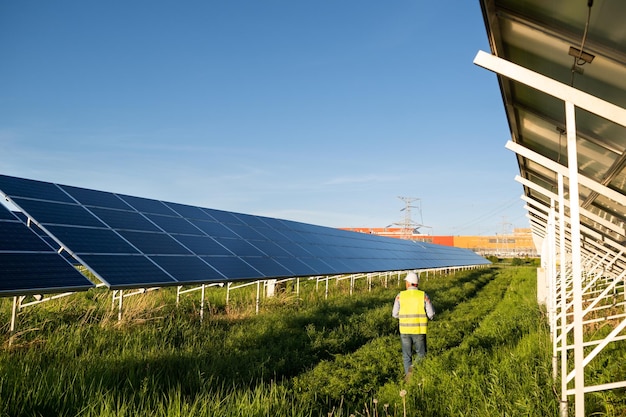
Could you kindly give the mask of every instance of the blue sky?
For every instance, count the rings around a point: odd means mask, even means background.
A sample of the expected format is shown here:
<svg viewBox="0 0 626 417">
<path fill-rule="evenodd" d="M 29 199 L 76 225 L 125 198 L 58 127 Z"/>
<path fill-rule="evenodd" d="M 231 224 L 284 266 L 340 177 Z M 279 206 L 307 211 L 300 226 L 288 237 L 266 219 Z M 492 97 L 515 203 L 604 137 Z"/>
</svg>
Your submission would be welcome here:
<svg viewBox="0 0 626 417">
<path fill-rule="evenodd" d="M 22 177 L 232 211 L 282 218 L 333 227 L 383 227 L 404 219 L 402 196 L 416 198 L 412 219 L 429 227 L 421 230 L 434 235 L 489 235 L 528 225 L 520 198 L 522 186 L 513 180 L 518 171 L 514 154 L 503 147 L 510 136 L 495 75 L 471 63 L 478 50 L 490 51 L 478 1 L 432 2 L 420 0 L 373 1 L 367 0 L 294 0 L 170 1 L 161 0 L 57 1 L 0 1 L 0 173 Z"/>
</svg>

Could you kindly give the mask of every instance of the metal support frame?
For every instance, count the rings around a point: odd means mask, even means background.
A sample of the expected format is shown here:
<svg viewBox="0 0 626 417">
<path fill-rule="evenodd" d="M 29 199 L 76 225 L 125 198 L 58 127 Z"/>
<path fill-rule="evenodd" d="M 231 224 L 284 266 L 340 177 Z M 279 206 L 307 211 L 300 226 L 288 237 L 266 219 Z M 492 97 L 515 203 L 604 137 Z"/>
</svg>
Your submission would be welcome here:
<svg viewBox="0 0 626 417">
<path fill-rule="evenodd" d="M 609 314 L 610 306 L 614 308 L 618 285 L 624 292 L 624 278 L 626 271 L 623 241 L 618 243 L 600 230 L 595 230 L 581 224 L 581 214 L 618 235 L 625 236 L 623 225 L 616 225 L 580 207 L 579 194 L 579 184 L 626 206 L 626 196 L 580 174 L 577 159 L 576 127 L 575 110 L 580 108 L 620 125 L 626 127 L 626 110 L 589 94 L 482 51 L 475 56 L 474 63 L 507 78 L 531 87 L 561 100 L 565 107 L 568 166 L 564 166 L 537 154 L 517 143 L 509 142 L 506 146 L 519 155 L 553 171 L 558 178 L 558 195 L 524 178 L 515 178 L 527 187 L 546 196 L 551 201 L 550 208 L 543 202 L 527 198 L 531 228 L 534 234 L 547 240 L 550 247 L 548 251 L 549 273 L 549 299 L 547 303 L 554 346 L 553 355 L 560 363 L 561 395 L 561 416 L 566 417 L 568 412 L 568 396 L 574 396 L 575 417 L 584 417 L 585 393 L 626 387 L 626 381 L 592 385 L 593 381 L 586 381 L 584 369 L 609 343 L 625 338 L 619 334 L 626 328 L 625 314 Z M 584 332 L 584 326 L 594 321 L 585 318 L 591 314 L 605 315 L 602 319 L 614 319 L 617 323 L 610 334 L 599 340 L 594 340 Z M 568 177 L 569 201 L 565 200 L 563 177 Z M 596 346 L 585 356 L 585 346 Z M 553 204 L 558 200 L 558 212 Z"/>
<path fill-rule="evenodd" d="M 248 282 L 238 285 L 232 285 L 232 282 L 228 282 L 227 286 L 226 303 L 226 307 L 229 308 L 230 296 L 230 291 L 233 290 L 246 287 L 252 285 L 256 285 L 257 287 L 255 306 L 255 310 L 257 315 L 259 313 L 260 301 L 260 285 L 263 280 L 258 280 L 256 281 L 252 281 Z"/>
<path fill-rule="evenodd" d="M 125 292 L 121 289 L 112 291 L 112 309 L 114 309 L 117 300 L 118 308 L 118 321 L 121 321 L 122 317 L 123 307 L 123 299 L 129 297 L 145 293 L 151 291 L 159 290 L 161 287 L 153 287 L 149 288 L 143 288 L 130 292 Z"/>
<path fill-rule="evenodd" d="M 10 333 L 14 332 L 16 327 L 17 313 L 23 308 L 43 303 L 52 300 L 65 297 L 76 293 L 72 292 L 65 292 L 46 297 L 42 295 L 36 295 L 34 301 L 24 302 L 27 296 L 26 295 L 18 296 L 13 296 L 12 310 L 10 328 Z"/>
<path fill-rule="evenodd" d="M 204 313 L 205 307 L 204 309 L 205 299 L 205 292 L 207 287 L 214 287 L 216 286 L 223 287 L 225 283 L 221 282 L 220 283 L 204 284 L 197 287 L 188 288 L 183 290 L 184 286 L 177 286 L 176 303 L 178 307 L 180 300 L 180 296 L 184 294 L 191 293 L 197 291 L 201 291 L 200 302 L 200 312 L 199 310 L 200 321 L 202 322 L 204 317 Z"/>
<path fill-rule="evenodd" d="M 230 301 L 230 291 L 241 288 L 256 284 L 257 288 L 256 290 L 255 309 L 257 315 L 260 311 L 261 289 L 261 283 L 263 283 L 264 293 L 266 293 L 268 280 L 255 280 L 257 281 L 246 282 L 242 284 L 235 285 L 231 282 L 227 282 L 226 303 L 226 307 L 228 308 Z M 274 284 L 296 280 L 296 292 L 298 299 L 300 294 L 300 278 L 287 278 L 283 279 L 272 279 Z"/>
</svg>

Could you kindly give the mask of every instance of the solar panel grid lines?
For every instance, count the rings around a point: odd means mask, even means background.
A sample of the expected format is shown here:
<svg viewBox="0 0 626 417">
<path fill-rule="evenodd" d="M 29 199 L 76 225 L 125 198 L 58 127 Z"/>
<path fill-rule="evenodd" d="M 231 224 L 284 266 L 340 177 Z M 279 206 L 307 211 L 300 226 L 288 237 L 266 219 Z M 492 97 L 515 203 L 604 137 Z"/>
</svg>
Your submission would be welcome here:
<svg viewBox="0 0 626 417">
<path fill-rule="evenodd" d="M 0 202 L 0 220 L 12 220 L 10 221 L 20 220 L 7 208 L 2 204 Z"/>
<path fill-rule="evenodd" d="M 0 296 L 57 293 L 72 291 L 83 291 L 95 286 L 63 257 L 59 254 L 35 232 L 4 206 L 0 205 Z"/>
<path fill-rule="evenodd" d="M 141 288 L 146 287 L 177 285 L 179 282 L 147 256 L 140 254 L 80 254 L 79 259 L 111 289 Z"/>
<path fill-rule="evenodd" d="M 243 280 L 411 269 L 424 264 L 428 250 L 406 241 L 363 234 L 293 221 L 218 210 L 156 200 L 0 175 L 0 190 L 38 223 L 45 232 L 53 236 L 59 245 L 66 248 L 111 288 L 119 289 L 143 286 L 160 286 L 232 280 Z M 481 258 L 473 254 L 478 262 Z"/>
<path fill-rule="evenodd" d="M 10 221 L 12 219 L 2 219 L 0 224 L 2 231 L 0 235 L 0 252 L 51 252 L 54 250 L 34 232 L 29 230 L 27 226 L 22 223 L 18 220 Z"/>
</svg>

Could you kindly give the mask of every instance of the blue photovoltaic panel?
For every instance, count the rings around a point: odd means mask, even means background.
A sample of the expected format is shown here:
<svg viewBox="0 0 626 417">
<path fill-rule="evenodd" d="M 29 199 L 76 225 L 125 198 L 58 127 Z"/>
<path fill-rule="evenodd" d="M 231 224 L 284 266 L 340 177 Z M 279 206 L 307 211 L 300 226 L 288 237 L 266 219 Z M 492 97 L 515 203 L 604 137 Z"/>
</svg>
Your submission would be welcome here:
<svg viewBox="0 0 626 417">
<path fill-rule="evenodd" d="M 241 225 L 233 224 L 229 226 L 229 230 L 230 229 L 234 232 L 240 237 L 247 240 L 266 240 L 265 236 L 260 233 L 251 227 L 247 225 Z"/>
<path fill-rule="evenodd" d="M 67 249 L 76 254 L 91 254 L 95 253 L 104 254 L 137 254 L 139 252 L 112 230 L 66 226 L 58 226 L 50 225 L 45 228 L 64 245 Z"/>
<path fill-rule="evenodd" d="M 264 236 L 265 239 L 271 241 L 279 243 L 280 242 L 287 242 L 291 240 L 277 230 L 270 227 L 260 227 L 256 229 L 258 233 Z"/>
<path fill-rule="evenodd" d="M 6 195 L 12 198 L 21 197 L 32 198 L 51 201 L 56 201 L 60 202 L 73 203 L 74 201 L 55 184 L 19 178 L 0 175 L 0 190 Z"/>
<path fill-rule="evenodd" d="M 142 253 L 149 255 L 166 255 L 170 254 L 175 255 L 188 255 L 192 253 L 180 244 L 174 238 L 167 234 L 163 233 L 141 232 L 131 231 L 119 231 L 120 235 L 127 240 Z"/>
<path fill-rule="evenodd" d="M 52 248 L 48 245 L 38 236 L 25 225 L 18 221 L 8 222 L 2 221 L 0 224 L 1 228 L 0 239 L 0 252 L 51 252 Z"/>
<path fill-rule="evenodd" d="M 69 194 L 79 203 L 85 206 L 92 207 L 98 207 L 125 210 L 132 210 L 130 206 L 114 194 L 105 192 L 81 188 L 62 185 L 58 186 Z"/>
<path fill-rule="evenodd" d="M 234 256 L 229 257 L 203 257 L 202 259 L 223 275 L 230 280 L 235 280 L 258 279 L 262 277 L 262 274 L 245 262 L 241 258 Z"/>
<path fill-rule="evenodd" d="M 468 250 L 363 234 L 292 221 L 211 209 L 24 179 L 0 175 L 0 191 L 41 227 L 40 232 L 54 236 L 53 247 L 63 247 L 112 288 L 173 285 L 214 281 L 260 279 L 294 276 L 307 276 L 484 264 L 489 262 Z"/>
<path fill-rule="evenodd" d="M 234 213 L 235 216 L 243 223 L 249 226 L 256 228 L 263 227 L 267 227 L 268 225 L 264 218 L 259 216 L 255 216 L 246 214 Z"/>
<path fill-rule="evenodd" d="M 158 286 L 175 285 L 176 281 L 147 257 L 143 255 L 97 255 L 81 255 L 81 260 L 106 281 L 112 289 L 134 288 Z"/>
<path fill-rule="evenodd" d="M 311 257 L 312 255 L 311 253 L 298 244 L 294 242 L 286 242 L 286 244 L 280 246 L 284 249 L 294 257 L 296 258 L 300 258 Z"/>
<path fill-rule="evenodd" d="M 277 244 L 270 241 L 253 241 L 249 242 L 258 249 L 267 257 L 277 258 L 278 257 L 287 257 L 291 256 L 287 251 Z"/>
<path fill-rule="evenodd" d="M 28 228 L 43 240 L 48 246 L 56 251 L 61 247 L 59 245 L 52 237 L 42 230 L 33 222 L 28 223 L 28 219 L 22 212 L 12 212 L 21 221 L 28 224 Z M 61 251 L 60 255 L 67 259 L 73 264 L 77 263 L 75 259 L 66 251 Z"/>
<path fill-rule="evenodd" d="M 161 230 L 158 227 L 144 216 L 139 213 L 122 210 L 94 207 L 90 207 L 90 211 L 109 227 L 115 230 L 125 230 L 148 231 L 157 232 Z"/>
<path fill-rule="evenodd" d="M 277 262 L 292 272 L 294 276 L 311 276 L 332 274 L 332 268 L 327 266 L 325 268 L 327 269 L 317 269 L 307 264 L 305 260 L 292 257 L 287 258 L 276 258 Z"/>
<path fill-rule="evenodd" d="M 219 210 L 207 209 L 207 213 L 213 217 L 217 222 L 227 225 L 236 224 L 245 224 L 233 213 Z"/>
<path fill-rule="evenodd" d="M 216 241 L 233 253 L 239 256 L 261 256 L 265 255 L 259 250 L 246 241 L 242 239 L 224 238 L 215 238 Z"/>
<path fill-rule="evenodd" d="M 63 257 L 56 252 L 25 224 L 0 204 L 0 296 L 55 293 L 70 291 L 82 291 L 95 286 Z"/>
<path fill-rule="evenodd" d="M 181 217 L 192 220 L 196 220 L 215 221 L 215 219 L 208 214 L 202 208 L 198 207 L 175 203 L 165 202 L 166 205 L 180 215 Z"/>
<path fill-rule="evenodd" d="M 179 217 L 168 216 L 152 214 L 146 214 L 147 218 L 154 223 L 164 231 L 168 233 L 179 234 L 183 234 L 202 235 L 204 234 L 199 228 L 195 226 L 186 219 Z"/>
<path fill-rule="evenodd" d="M 289 277 L 295 275 L 289 270 L 281 265 L 275 260 L 271 258 L 265 257 L 245 257 L 247 258 L 242 258 L 243 260 L 265 276 L 270 277 Z"/>
<path fill-rule="evenodd" d="M 193 253 L 197 255 L 212 256 L 232 256 L 234 254 L 209 236 L 178 235 L 177 234 L 174 238 Z"/>
<path fill-rule="evenodd" d="M 226 281 L 225 277 L 199 258 L 195 256 L 152 256 L 149 258 L 175 278 L 176 276 L 179 281 L 188 282 L 198 282 L 221 281 Z"/>
<path fill-rule="evenodd" d="M 0 252 L 0 296 L 15 295 L 40 294 L 81 291 L 95 286 L 81 274 L 60 255 L 54 252 L 40 253 L 10 253 Z"/>
<path fill-rule="evenodd" d="M 16 218 L 1 202 L 0 205 L 0 220 L 16 220 Z"/>
<path fill-rule="evenodd" d="M 207 221 L 191 220 L 191 223 L 201 230 L 207 235 L 215 238 L 216 237 L 237 238 L 238 236 L 231 230 L 222 224 L 218 223 L 214 221 Z"/>
<path fill-rule="evenodd" d="M 105 227 L 105 225 L 83 207 L 75 204 L 58 203 L 27 199 L 16 198 L 12 201 L 19 207 L 27 207 L 29 216 L 37 220 L 38 223 L 55 224 L 66 224 L 68 217 L 72 219 L 72 225 L 80 226 L 99 227 Z"/>
<path fill-rule="evenodd" d="M 340 274 L 345 267 L 337 265 L 340 261 L 337 259 L 324 259 L 324 260 L 316 258 L 301 258 L 297 260 L 306 265 L 306 266 L 314 271 L 312 275 L 329 275 Z M 282 262 L 282 257 L 281 259 L 279 262 Z"/>
<path fill-rule="evenodd" d="M 137 197 L 124 195 L 120 195 L 120 199 L 121 198 L 135 209 L 140 212 L 145 213 L 155 214 L 170 215 L 170 216 L 176 213 L 162 202 L 157 200 L 148 199 Z"/>
</svg>

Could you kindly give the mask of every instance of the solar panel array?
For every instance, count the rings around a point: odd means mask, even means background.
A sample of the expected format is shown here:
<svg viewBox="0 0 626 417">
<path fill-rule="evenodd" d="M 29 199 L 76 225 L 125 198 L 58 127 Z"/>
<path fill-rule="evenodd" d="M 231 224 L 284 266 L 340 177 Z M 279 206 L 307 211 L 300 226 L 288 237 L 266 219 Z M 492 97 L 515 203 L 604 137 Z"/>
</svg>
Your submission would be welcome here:
<svg viewBox="0 0 626 417">
<path fill-rule="evenodd" d="M 469 250 L 363 234 L 280 219 L 236 213 L 45 182 L 0 175 L 0 191 L 73 257 L 88 268 L 111 289 L 273 278 L 416 269 L 484 264 L 489 262 Z"/>
<path fill-rule="evenodd" d="M 60 255 L 39 236 L 0 203 L 0 294 L 9 295 L 44 294 L 42 293 L 87 290 L 95 285 L 86 278 L 71 264 L 64 257 Z"/>
</svg>

